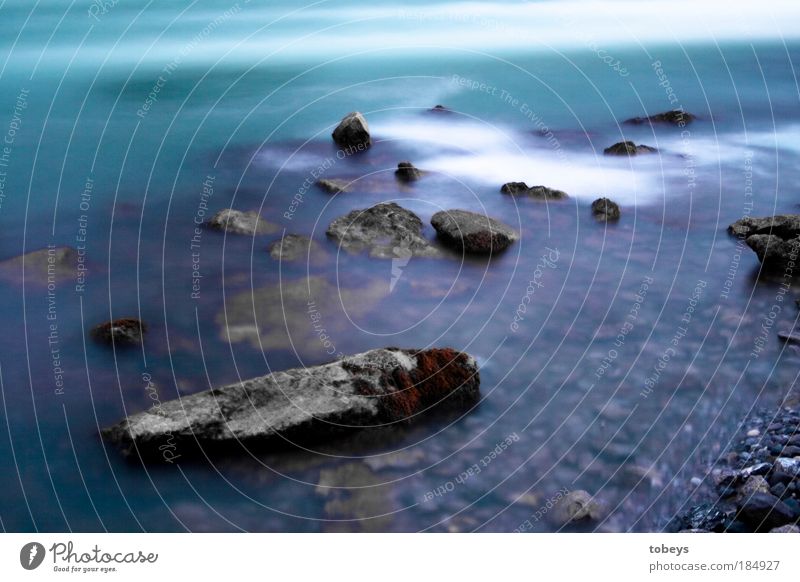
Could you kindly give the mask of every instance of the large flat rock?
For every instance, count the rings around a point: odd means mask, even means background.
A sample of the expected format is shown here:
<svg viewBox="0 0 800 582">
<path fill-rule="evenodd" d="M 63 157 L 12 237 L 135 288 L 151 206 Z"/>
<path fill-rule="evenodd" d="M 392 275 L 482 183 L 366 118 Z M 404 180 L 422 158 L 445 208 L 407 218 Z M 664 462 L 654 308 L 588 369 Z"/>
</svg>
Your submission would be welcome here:
<svg viewBox="0 0 800 582">
<path fill-rule="evenodd" d="M 427 411 L 469 407 L 479 400 L 479 373 L 475 360 L 467 354 L 446 348 L 419 351 L 394 348 L 372 350 L 323 365 L 278 372 L 159 404 L 132 416 L 102 431 L 103 436 L 127 453 L 137 452 L 143 456 L 158 456 L 168 449 L 170 458 L 201 448 L 236 448 L 240 445 L 284 446 L 295 441 L 306 443 L 349 430 L 414 420 Z"/>
</svg>

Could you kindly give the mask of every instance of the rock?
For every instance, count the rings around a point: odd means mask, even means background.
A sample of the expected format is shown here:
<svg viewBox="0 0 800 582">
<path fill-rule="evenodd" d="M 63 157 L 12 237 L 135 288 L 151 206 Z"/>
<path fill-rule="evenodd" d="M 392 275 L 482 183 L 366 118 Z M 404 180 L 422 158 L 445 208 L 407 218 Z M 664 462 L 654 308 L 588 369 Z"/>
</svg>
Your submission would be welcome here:
<svg viewBox="0 0 800 582">
<path fill-rule="evenodd" d="M 479 399 L 479 374 L 476 362 L 471 356 L 448 348 L 417 351 L 387 348 L 373 350 L 322 365 L 279 372 L 161 403 L 157 410 L 152 407 L 102 431 L 103 436 L 127 453 L 138 452 L 144 455 L 158 455 L 159 447 L 169 442 L 177 453 L 191 452 L 193 446 L 236 449 L 243 445 L 277 446 L 288 441 L 313 442 L 347 430 L 416 419 L 428 409 L 465 408 L 474 405 Z"/>
<path fill-rule="evenodd" d="M 760 436 L 760 430 L 756 428 L 757 429 L 752 429 L 747 432 L 745 436 L 752 437 L 756 437 Z"/>
<path fill-rule="evenodd" d="M 759 218 L 749 217 L 743 218 L 728 226 L 728 232 L 733 235 L 745 239 L 746 244 L 755 252 L 765 268 L 774 269 L 785 269 L 789 263 L 796 260 L 800 246 L 800 215 L 775 215 L 777 216 Z"/>
<path fill-rule="evenodd" d="M 430 257 L 440 255 L 439 251 L 422 236 L 423 222 L 414 213 L 401 207 L 395 203 L 382 203 L 366 209 L 355 210 L 333 221 L 327 229 L 327 235 L 336 241 L 347 251 L 357 253 L 370 248 L 370 256 L 378 258 L 397 258 L 415 256 Z"/>
<path fill-rule="evenodd" d="M 751 496 L 757 493 L 770 493 L 770 486 L 766 479 L 763 476 L 753 475 L 746 480 L 737 491 L 737 502 L 741 503 L 745 502 Z"/>
<path fill-rule="evenodd" d="M 788 524 L 783 526 L 782 526 L 771 529 L 769 533 L 800 533 L 800 528 L 796 525 Z"/>
<path fill-rule="evenodd" d="M 513 229 L 499 221 L 482 214 L 457 209 L 438 212 L 431 217 L 431 222 L 441 240 L 450 246 L 468 253 L 482 254 L 499 252 L 505 249 L 518 239 L 519 235 Z"/>
<path fill-rule="evenodd" d="M 614 221 L 620 219 L 620 209 L 618 205 L 609 199 L 604 197 L 594 201 L 591 206 L 591 212 L 595 219 L 599 221 Z"/>
<path fill-rule="evenodd" d="M 795 520 L 794 511 L 778 498 L 769 493 L 757 492 L 745 499 L 743 504 L 740 508 L 740 516 L 742 520 L 755 530 L 761 531 L 768 530 L 785 525 Z"/>
<path fill-rule="evenodd" d="M 336 144 L 343 148 L 355 148 L 356 152 L 365 150 L 371 146 L 371 138 L 367 121 L 360 112 L 351 112 L 345 116 L 334 130 L 332 136 Z"/>
<path fill-rule="evenodd" d="M 422 174 L 420 170 L 414 167 L 411 162 L 406 161 L 399 163 L 395 174 L 398 180 L 405 182 L 409 182 L 418 180 Z"/>
<path fill-rule="evenodd" d="M 319 179 L 316 183 L 317 186 L 328 193 L 332 193 L 333 194 L 343 192 L 350 192 L 350 182 L 342 179 Z"/>
<path fill-rule="evenodd" d="M 266 221 L 255 211 L 241 211 L 233 209 L 223 209 L 218 212 L 207 221 L 206 225 L 213 229 L 228 232 L 226 233 L 249 235 L 260 235 L 272 233 L 277 231 L 279 227 Z"/>
<path fill-rule="evenodd" d="M 311 252 L 317 249 L 318 245 L 307 236 L 296 234 L 286 234 L 281 240 L 275 241 L 269 245 L 268 249 L 272 258 L 276 260 L 289 261 L 308 258 Z"/>
<path fill-rule="evenodd" d="M 776 472 L 780 471 L 789 475 L 795 478 L 800 477 L 800 458 L 795 458 L 779 457 L 775 459 L 774 468 Z"/>
<path fill-rule="evenodd" d="M 144 334 L 147 330 L 147 325 L 135 318 L 121 318 L 98 325 L 91 330 L 92 336 L 98 341 L 111 345 L 133 345 L 140 344 Z"/>
<path fill-rule="evenodd" d="M 696 120 L 696 115 L 677 109 L 645 117 L 637 117 L 628 119 L 623 123 L 638 125 L 646 123 L 665 123 L 684 126 Z"/>
<path fill-rule="evenodd" d="M 704 503 L 691 508 L 684 514 L 679 519 L 680 524 L 678 529 L 701 529 L 713 532 L 722 532 L 727 528 L 729 521 L 728 517 L 718 508 L 714 505 L 709 503 Z"/>
<path fill-rule="evenodd" d="M 0 274 L 3 278 L 28 283 L 40 285 L 46 285 L 51 282 L 56 282 L 77 276 L 79 260 L 78 251 L 71 247 L 62 247 L 51 246 L 14 257 L 0 262 Z"/>
<path fill-rule="evenodd" d="M 452 113 L 452 110 L 440 104 L 438 104 L 432 108 L 428 110 L 429 112 L 438 113 L 443 113 L 448 114 Z"/>
<path fill-rule="evenodd" d="M 753 475 L 757 475 L 762 476 L 767 475 L 772 467 L 770 463 L 762 462 L 745 468 L 741 470 L 740 475 L 741 478 L 746 480 Z"/>
<path fill-rule="evenodd" d="M 552 516 L 551 520 L 559 527 L 584 521 L 597 520 L 602 517 L 602 507 L 589 493 L 583 490 L 573 490 L 564 495 L 555 505 L 548 515 Z"/>
<path fill-rule="evenodd" d="M 644 145 L 637 145 L 631 141 L 626 141 L 622 142 L 619 142 L 609 147 L 604 149 L 604 155 L 615 155 L 620 156 L 625 155 L 632 156 L 641 154 L 654 153 L 658 151 L 656 148 Z"/>
<path fill-rule="evenodd" d="M 505 194 L 514 195 L 522 195 L 538 199 L 547 200 L 556 200 L 565 199 L 569 197 L 567 193 L 541 185 L 530 187 L 524 182 L 510 182 L 505 184 L 501 188 L 501 192 Z"/>
</svg>

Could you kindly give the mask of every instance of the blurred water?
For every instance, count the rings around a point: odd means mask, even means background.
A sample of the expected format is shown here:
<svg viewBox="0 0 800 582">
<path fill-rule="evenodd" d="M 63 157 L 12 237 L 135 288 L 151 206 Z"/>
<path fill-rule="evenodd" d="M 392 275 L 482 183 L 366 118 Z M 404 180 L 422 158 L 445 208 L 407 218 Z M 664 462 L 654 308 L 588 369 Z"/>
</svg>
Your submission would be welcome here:
<svg viewBox="0 0 800 582">
<path fill-rule="evenodd" d="M 77 273 L 58 282 L 52 294 L 33 275 L 5 269 L 1 371 L 4 430 L 0 430 L 0 518 L 6 530 L 201 530 L 317 531 L 514 530 L 563 488 L 587 490 L 606 503 L 607 517 L 589 530 L 657 529 L 683 505 L 693 476 L 719 452 L 757 399 L 772 404 L 795 381 L 798 356 L 771 334 L 763 352 L 753 358 L 754 341 L 778 296 L 779 282 L 756 281 L 758 263 L 748 249 L 740 254 L 724 228 L 749 209 L 755 215 L 797 211 L 799 114 L 795 71 L 797 6 L 786 1 L 738 18 L 713 1 L 672 28 L 660 17 L 689 3 L 578 2 L 503 4 L 354 4 L 320 2 L 303 10 L 290 2 L 119 3 L 3 3 L 0 16 L 13 32 L 3 36 L 0 131 L 7 138 L 0 206 L 0 260 L 50 245 L 85 246 L 89 270 L 84 289 L 76 291 Z M 330 360 L 305 313 L 310 285 L 337 352 L 354 353 L 375 347 L 449 345 L 472 353 L 481 363 L 483 402 L 467 416 L 326 443 L 319 451 L 143 467 L 102 444 L 96 430 L 150 405 L 146 380 L 151 377 L 162 400 L 280 369 Z M 324 236 L 330 220 L 347 212 L 391 199 L 421 215 L 431 241 L 430 215 L 444 207 L 485 211 L 520 230 L 522 239 L 502 255 L 488 259 L 413 259 L 393 274 L 391 262 L 344 254 Z M 202 231 L 198 250 L 191 246 L 205 183 L 210 184 L 209 213 L 228 206 L 259 211 L 281 230 L 255 239 Z M 84 339 L 90 325 L 122 315 L 139 316 L 151 325 L 144 348 L 114 352 Z M 352 109 L 367 115 L 376 143 L 367 153 L 339 159 L 328 135 L 337 121 Z M 265 249 L 283 230 L 310 235 L 320 246 L 312 263 L 277 263 Z M 679 128 L 619 125 L 618 120 L 668 109 L 679 104 L 700 117 L 683 136 Z M 512 179 L 567 190 L 570 200 L 546 203 L 500 195 L 499 186 Z M 287 219 L 295 194 L 326 159 L 325 177 L 354 179 L 353 192 L 332 196 L 310 187 Z M 661 154 L 627 160 L 604 157 L 601 150 L 624 138 L 658 147 Z M 621 202 L 622 220 L 609 226 L 592 221 L 588 203 L 601 194 Z M 400 185 L 392 172 L 406 158 L 429 172 L 419 183 Z M 477 474 L 455 481 L 511 434 L 519 437 Z M 782 304 L 773 329 L 792 326 L 798 313 L 790 297 Z M 200 298 L 191 297 L 196 250 L 202 277 Z M 517 312 L 533 278 L 540 282 L 525 313 Z M 535 275 L 542 254 L 555 252 L 555 266 Z M 63 369 L 64 394 L 56 394 L 54 367 Z M 439 102 L 455 111 L 448 116 L 427 112 Z M 533 529 L 556 528 L 544 518 Z"/>
</svg>

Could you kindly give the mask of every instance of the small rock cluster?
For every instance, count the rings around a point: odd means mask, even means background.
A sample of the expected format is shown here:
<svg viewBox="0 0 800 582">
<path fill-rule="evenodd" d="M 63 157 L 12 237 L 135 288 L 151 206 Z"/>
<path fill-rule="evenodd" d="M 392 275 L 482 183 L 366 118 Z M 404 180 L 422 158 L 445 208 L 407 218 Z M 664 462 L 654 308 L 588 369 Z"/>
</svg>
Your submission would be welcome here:
<svg viewBox="0 0 800 582">
<path fill-rule="evenodd" d="M 764 410 L 747 421 L 742 438 L 728 455 L 725 465 L 712 471 L 718 495 L 717 499 L 694 506 L 671 523 L 669 529 L 711 532 L 747 532 L 800 533 L 797 524 L 800 519 L 800 429 L 800 411 L 795 408 L 780 408 L 777 412 Z"/>
</svg>

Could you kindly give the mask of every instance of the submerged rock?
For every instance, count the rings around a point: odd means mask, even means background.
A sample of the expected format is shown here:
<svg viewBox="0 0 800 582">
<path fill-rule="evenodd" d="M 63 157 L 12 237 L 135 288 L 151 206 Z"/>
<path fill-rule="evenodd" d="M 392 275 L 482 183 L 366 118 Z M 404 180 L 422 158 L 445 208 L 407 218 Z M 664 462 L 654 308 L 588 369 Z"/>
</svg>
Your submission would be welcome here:
<svg viewBox="0 0 800 582">
<path fill-rule="evenodd" d="M 584 521 L 599 520 L 602 516 L 602 507 L 589 493 L 583 490 L 574 490 L 569 492 L 557 502 L 550 515 L 552 516 L 551 521 L 558 526 L 563 526 Z"/>
<path fill-rule="evenodd" d="M 676 109 L 645 117 L 635 117 L 627 120 L 623 123 L 630 124 L 639 125 L 647 123 L 664 123 L 683 126 L 688 124 L 697 119 L 696 116 L 680 109 Z"/>
<path fill-rule="evenodd" d="M 30 252 L 0 262 L 0 277 L 42 285 L 63 280 L 78 275 L 79 255 L 77 250 L 71 247 L 61 247 L 52 246 Z"/>
<path fill-rule="evenodd" d="M 607 198 L 603 197 L 596 200 L 592 203 L 591 208 L 592 215 L 599 221 L 614 221 L 620 219 L 620 208 L 616 203 Z"/>
<path fill-rule="evenodd" d="M 332 193 L 333 194 L 343 192 L 348 192 L 350 189 L 350 182 L 342 179 L 321 179 L 316 182 L 317 186 L 328 193 Z"/>
<path fill-rule="evenodd" d="M 395 203 L 382 203 L 366 209 L 354 210 L 346 215 L 335 220 L 328 226 L 327 235 L 336 241 L 347 251 L 357 253 L 366 249 L 370 249 L 370 256 L 378 258 L 395 258 L 415 256 L 437 256 L 440 252 L 422 236 L 423 223 L 419 217 Z"/>
<path fill-rule="evenodd" d="M 540 185 L 530 187 L 524 182 L 511 182 L 504 184 L 501 188 L 501 192 L 505 194 L 514 195 L 522 195 L 538 199 L 547 200 L 555 200 L 569 198 L 568 194 L 560 190 L 554 189 Z"/>
<path fill-rule="evenodd" d="M 430 220 L 441 240 L 450 246 L 468 253 L 482 254 L 499 252 L 505 249 L 518 239 L 519 235 L 512 228 L 497 220 L 482 214 L 456 209 L 437 212 Z"/>
<path fill-rule="evenodd" d="M 332 137 L 336 144 L 344 148 L 355 148 L 358 152 L 371 147 L 371 138 L 367 121 L 360 112 L 351 112 L 344 117 L 332 133 Z"/>
<path fill-rule="evenodd" d="M 440 104 L 438 104 L 432 108 L 428 110 L 429 112 L 438 113 L 448 113 L 446 114 L 452 113 L 452 110 Z"/>
<path fill-rule="evenodd" d="M 234 234 L 253 235 L 261 235 L 276 232 L 280 227 L 265 220 L 255 211 L 242 211 L 229 208 L 221 210 L 211 217 L 205 224 L 210 228 Z"/>
<path fill-rule="evenodd" d="M 739 220 L 732 224 L 728 228 L 729 233 L 744 239 L 747 245 L 754 251 L 765 268 L 778 270 L 787 268 L 790 264 L 796 261 L 800 247 L 800 215 L 776 215 L 778 216 L 760 218 L 746 217 Z"/>
<path fill-rule="evenodd" d="M 92 329 L 91 333 L 94 339 L 100 342 L 112 345 L 133 345 L 140 344 L 144 334 L 147 330 L 147 325 L 135 318 L 121 318 L 98 325 Z"/>
<path fill-rule="evenodd" d="M 269 245 L 268 249 L 272 258 L 276 260 L 289 261 L 307 258 L 311 252 L 317 250 L 318 245 L 307 236 L 296 234 L 286 234 L 281 240 L 275 241 Z"/>
<path fill-rule="evenodd" d="M 413 166 L 411 162 L 406 161 L 399 163 L 395 174 L 398 180 L 405 182 L 416 181 L 421 177 L 422 173 L 420 170 Z"/>
<path fill-rule="evenodd" d="M 128 453 L 136 451 L 144 455 L 157 455 L 160 447 L 168 440 L 180 453 L 194 446 L 237 449 L 240 445 L 279 445 L 287 441 L 311 442 L 347 430 L 415 419 L 426 411 L 453 407 L 461 409 L 474 405 L 479 399 L 479 373 L 475 360 L 469 355 L 447 348 L 417 351 L 387 348 L 373 350 L 323 365 L 278 372 L 163 403 L 157 409 L 151 408 L 102 431 L 104 437 Z"/>
<path fill-rule="evenodd" d="M 629 156 L 633 156 L 641 154 L 654 153 L 658 151 L 657 149 L 650 146 L 642 145 L 638 145 L 631 141 L 626 141 L 622 142 L 619 142 L 609 147 L 604 149 L 604 155 L 614 155 L 621 156 L 625 155 Z"/>
<path fill-rule="evenodd" d="M 770 493 L 755 492 L 744 501 L 739 510 L 741 520 L 757 531 L 767 531 L 794 522 L 800 515 L 796 515 L 792 508 Z"/>
</svg>

